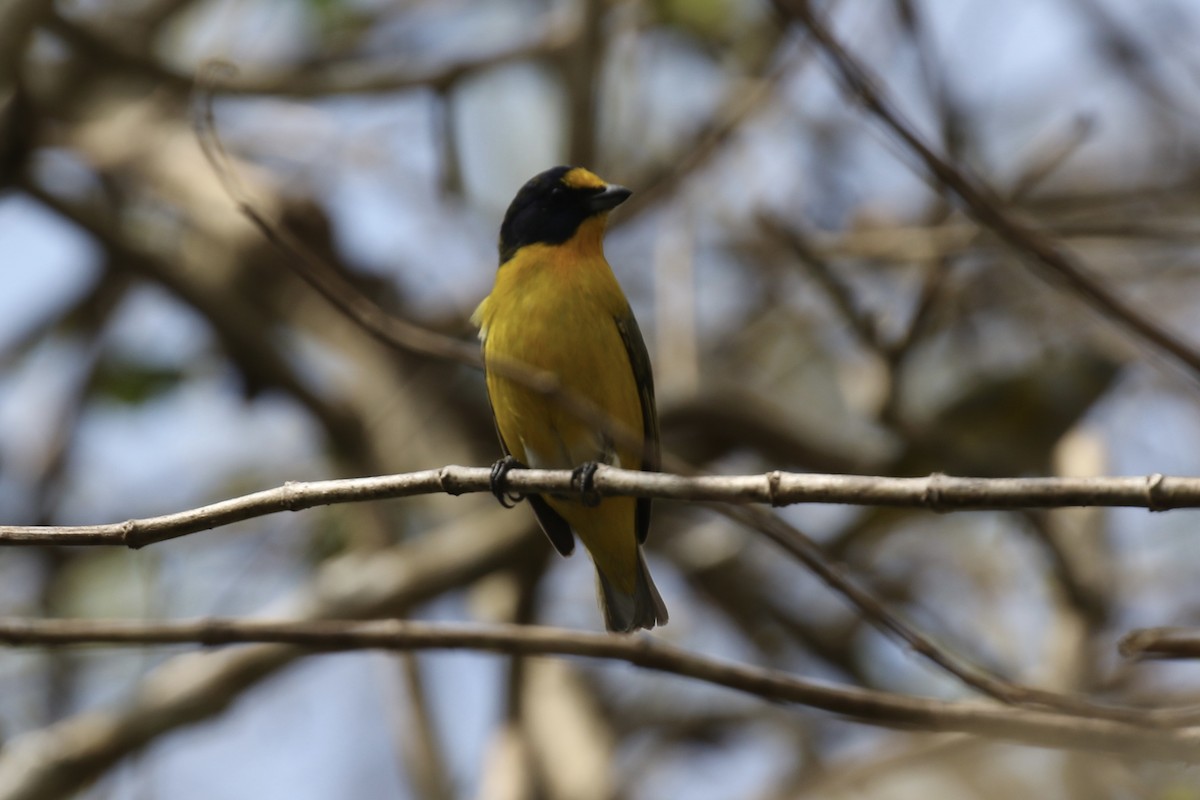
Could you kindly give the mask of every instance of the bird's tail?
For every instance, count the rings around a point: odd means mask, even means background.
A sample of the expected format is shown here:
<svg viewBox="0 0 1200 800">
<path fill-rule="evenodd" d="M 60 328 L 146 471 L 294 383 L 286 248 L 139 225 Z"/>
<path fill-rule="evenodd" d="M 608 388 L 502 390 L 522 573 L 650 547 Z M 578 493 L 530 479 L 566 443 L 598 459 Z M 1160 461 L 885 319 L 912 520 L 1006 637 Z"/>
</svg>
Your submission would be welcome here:
<svg viewBox="0 0 1200 800">
<path fill-rule="evenodd" d="M 668 622 L 668 611 L 651 577 L 642 552 L 639 546 L 634 591 L 628 594 L 615 588 L 601 570 L 597 568 L 599 595 L 607 629 L 611 631 L 630 632 L 640 628 L 650 629 Z"/>
</svg>

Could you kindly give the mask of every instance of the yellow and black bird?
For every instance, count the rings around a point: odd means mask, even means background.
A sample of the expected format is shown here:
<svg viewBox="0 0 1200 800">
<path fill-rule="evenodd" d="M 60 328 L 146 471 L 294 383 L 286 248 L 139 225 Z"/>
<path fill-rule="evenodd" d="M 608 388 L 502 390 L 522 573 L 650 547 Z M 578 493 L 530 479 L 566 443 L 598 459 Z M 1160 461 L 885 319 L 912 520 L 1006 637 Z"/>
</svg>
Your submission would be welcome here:
<svg viewBox="0 0 1200 800">
<path fill-rule="evenodd" d="M 650 522 L 650 500 L 619 497 L 588 499 L 588 488 L 597 463 L 644 470 L 658 469 L 658 426 L 650 362 L 643 338 L 627 301 L 603 253 L 602 240 L 609 212 L 631 195 L 630 189 L 607 183 L 586 169 L 562 166 L 537 174 L 521 188 L 505 214 L 499 237 L 500 263 L 493 290 L 472 316 L 480 329 L 488 393 L 505 457 L 493 469 L 493 491 L 504 501 L 504 478 L 509 468 L 575 469 L 581 489 L 579 496 L 532 495 L 528 498 L 541 526 L 558 552 L 568 556 L 575 546 L 572 531 L 582 540 L 597 569 L 600 600 L 608 630 L 627 632 L 666 623 L 669 617 L 641 554 Z M 606 426 L 569 407 L 557 396 L 535 390 L 498 365 L 503 361 L 555 374 L 563 393 L 587 400 L 612 421 Z"/>
</svg>

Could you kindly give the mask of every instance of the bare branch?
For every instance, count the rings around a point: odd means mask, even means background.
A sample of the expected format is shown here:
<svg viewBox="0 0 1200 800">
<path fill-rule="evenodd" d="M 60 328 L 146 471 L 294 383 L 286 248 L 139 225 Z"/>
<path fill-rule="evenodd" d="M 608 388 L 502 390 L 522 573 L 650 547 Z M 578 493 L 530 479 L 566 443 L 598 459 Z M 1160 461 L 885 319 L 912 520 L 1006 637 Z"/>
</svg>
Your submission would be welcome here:
<svg viewBox="0 0 1200 800">
<path fill-rule="evenodd" d="M 145 645 L 267 643 L 327 652 L 363 649 L 413 650 L 420 649 L 478 650 L 504 654 L 577 656 L 617 661 L 717 685 L 771 700 L 792 702 L 880 726 L 936 732 L 963 732 L 1041 746 L 1132 753 L 1151 758 L 1189 758 L 1200 744 L 1200 729 L 1163 730 L 1129 723 L 1083 719 L 1052 713 L 1000 707 L 990 703 L 951 702 L 813 682 L 783 672 L 719 660 L 692 653 L 647 636 L 624 636 L 579 632 L 536 626 L 478 626 L 427 624 L 394 620 L 375 622 L 337 621 L 254 621 L 223 619 L 151 623 L 116 621 L 30 620 L 0 620 L 0 641 L 10 645 L 140 644 Z"/>
<path fill-rule="evenodd" d="M 1152 511 L 1200 507 L 1200 478 L 1153 475 L 1140 477 L 1042 478 L 969 478 L 935 474 L 921 478 L 909 478 L 780 472 L 734 476 L 690 476 L 634 471 L 601 465 L 595 476 L 595 489 L 603 496 L 631 496 L 680 501 L 718 503 L 765 503 L 775 506 L 816 503 L 917 508 L 939 511 L 1086 506 L 1147 508 Z M 172 514 L 108 524 L 72 526 L 28 526 L 0 525 L 0 545 L 119 545 L 134 548 L 278 512 L 297 511 L 323 505 L 391 499 L 444 492 L 453 495 L 491 491 L 489 468 L 448 465 L 442 468 L 385 476 L 292 483 Z M 577 493 L 570 470 L 515 469 L 508 474 L 508 488 L 521 493 Z"/>
</svg>

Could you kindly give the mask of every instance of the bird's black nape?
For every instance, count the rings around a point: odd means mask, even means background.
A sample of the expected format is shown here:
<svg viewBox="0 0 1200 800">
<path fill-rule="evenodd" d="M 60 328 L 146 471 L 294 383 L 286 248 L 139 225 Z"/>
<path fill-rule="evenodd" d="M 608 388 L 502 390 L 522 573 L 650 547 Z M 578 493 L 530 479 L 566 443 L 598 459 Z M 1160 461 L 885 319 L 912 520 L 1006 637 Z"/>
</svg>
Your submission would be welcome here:
<svg viewBox="0 0 1200 800">
<path fill-rule="evenodd" d="M 500 230 L 499 247 L 501 265 L 509 260 L 520 248 L 533 244 L 561 244 L 570 239 L 585 220 L 599 213 L 607 212 L 625 200 L 632 193 L 623 187 L 608 184 L 586 169 L 567 166 L 559 166 L 535 175 L 521 188 L 507 210 Z"/>
</svg>

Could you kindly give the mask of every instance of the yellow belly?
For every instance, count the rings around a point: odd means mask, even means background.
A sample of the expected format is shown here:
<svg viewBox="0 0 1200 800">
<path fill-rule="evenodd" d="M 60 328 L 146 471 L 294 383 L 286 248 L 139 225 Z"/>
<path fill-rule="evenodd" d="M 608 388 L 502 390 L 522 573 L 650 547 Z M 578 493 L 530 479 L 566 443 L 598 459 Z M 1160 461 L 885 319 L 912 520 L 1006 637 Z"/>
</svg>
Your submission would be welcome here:
<svg viewBox="0 0 1200 800">
<path fill-rule="evenodd" d="M 627 351 L 614 318 L 629 311 L 607 264 L 601 260 L 593 272 L 580 273 L 580 263 L 560 264 L 553 261 L 502 266 L 495 289 L 477 312 L 484 336 L 484 364 L 499 357 L 553 373 L 564 391 L 585 398 L 612 418 L 614 424 L 632 433 L 634 440 L 615 447 L 603 427 L 581 418 L 552 396 L 532 390 L 489 369 L 486 382 L 500 435 L 511 455 L 531 467 L 555 469 L 573 468 L 587 461 L 599 460 L 628 468 L 640 468 L 643 421 L 640 397 Z M 607 498 L 595 507 L 587 507 L 573 498 L 546 496 L 547 503 L 570 524 L 601 569 L 621 591 L 633 591 L 637 560 L 634 498 Z"/>
</svg>

